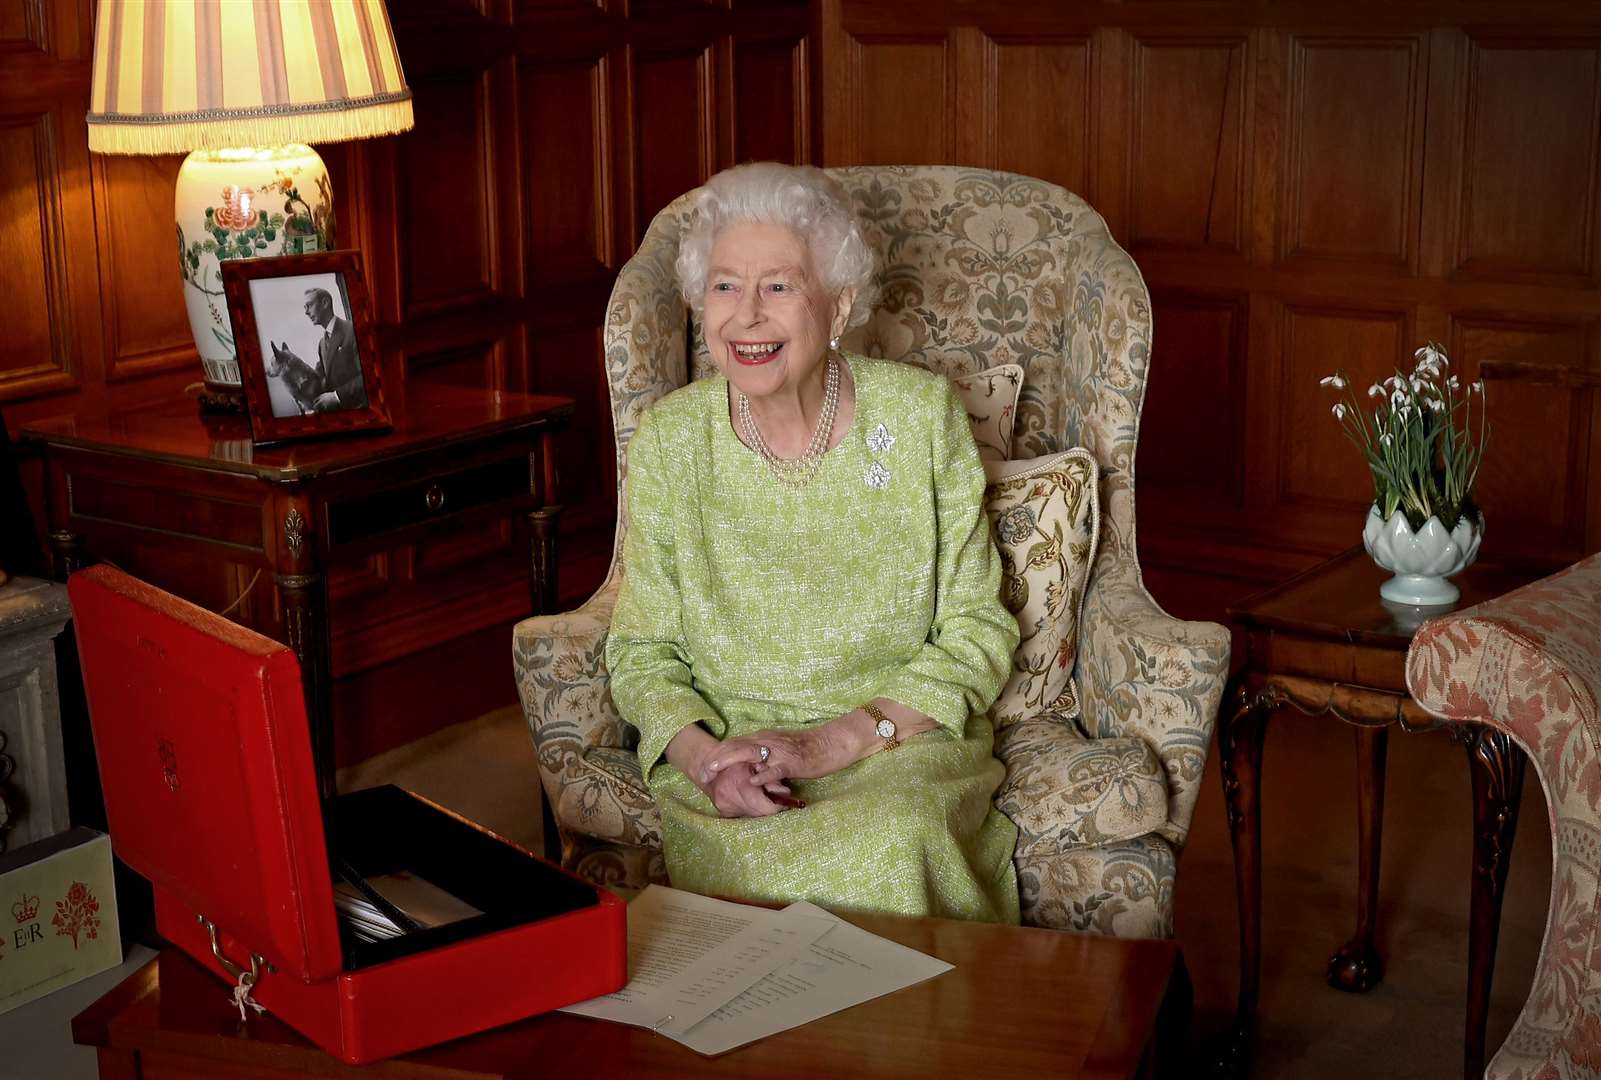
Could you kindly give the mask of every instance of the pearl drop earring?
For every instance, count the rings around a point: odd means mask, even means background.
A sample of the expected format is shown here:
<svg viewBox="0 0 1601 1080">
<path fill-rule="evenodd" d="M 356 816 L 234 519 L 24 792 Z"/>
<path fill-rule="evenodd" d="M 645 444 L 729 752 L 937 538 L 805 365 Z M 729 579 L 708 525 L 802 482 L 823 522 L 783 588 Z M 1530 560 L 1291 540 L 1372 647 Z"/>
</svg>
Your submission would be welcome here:
<svg viewBox="0 0 1601 1080">
<path fill-rule="evenodd" d="M 840 345 L 840 336 L 836 335 L 829 340 L 830 347 L 837 350 Z"/>
</svg>

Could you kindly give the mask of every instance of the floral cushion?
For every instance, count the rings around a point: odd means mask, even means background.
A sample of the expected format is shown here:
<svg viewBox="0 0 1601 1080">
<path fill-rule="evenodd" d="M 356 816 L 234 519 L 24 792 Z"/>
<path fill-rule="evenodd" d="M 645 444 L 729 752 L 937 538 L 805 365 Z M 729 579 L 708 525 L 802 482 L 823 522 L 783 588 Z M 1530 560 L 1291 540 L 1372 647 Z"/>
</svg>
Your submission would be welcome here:
<svg viewBox="0 0 1601 1080">
<path fill-rule="evenodd" d="M 983 461 L 1005 461 L 1011 457 L 1013 425 L 1023 380 L 1023 368 L 1016 364 L 1002 364 L 971 375 L 954 377 L 951 381 L 963 403 L 969 417 L 980 457 Z"/>
<path fill-rule="evenodd" d="M 1072 719 L 1079 714 L 1079 701 L 1072 677 L 1079 635 L 1079 613 L 1096 547 L 1099 525 L 1096 462 L 1087 450 L 1075 449 L 1030 460 L 987 464 L 986 510 L 1003 564 L 1002 599 L 1019 622 L 1021 641 L 1013 657 L 1013 672 L 991 711 L 997 729 L 1049 709 Z"/>
<path fill-rule="evenodd" d="M 1138 737 L 1087 739 L 1062 715 L 1048 713 L 1008 727 L 996 736 L 996 754 L 1006 766 L 1006 777 L 996 794 L 995 804 L 1019 829 L 1018 849 L 1041 855 L 1113 843 L 1156 831 L 1168 817 L 1166 774 L 1151 744 Z"/>
</svg>

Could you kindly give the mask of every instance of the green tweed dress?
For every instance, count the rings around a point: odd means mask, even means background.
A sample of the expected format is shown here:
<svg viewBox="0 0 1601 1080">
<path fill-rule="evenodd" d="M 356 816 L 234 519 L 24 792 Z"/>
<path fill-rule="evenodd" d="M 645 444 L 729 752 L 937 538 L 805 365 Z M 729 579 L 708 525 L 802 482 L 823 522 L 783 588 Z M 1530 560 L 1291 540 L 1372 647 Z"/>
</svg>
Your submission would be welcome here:
<svg viewBox="0 0 1601 1080">
<path fill-rule="evenodd" d="M 672 393 L 648 411 L 629 447 L 625 576 L 605 649 L 613 697 L 623 717 L 640 731 L 640 766 L 662 810 L 666 863 L 673 885 L 700 893 L 773 901 L 807 900 L 834 908 L 1018 922 L 1013 825 L 991 805 L 1004 768 L 994 757 L 988 710 L 1009 672 L 1018 626 L 998 598 L 1000 566 L 981 507 L 985 480 L 964 409 L 947 380 L 908 365 L 849 356 L 857 397 L 852 426 L 809 484 L 795 491 L 780 484 L 731 429 L 724 377 L 707 378 Z M 822 723 L 881 695 L 935 718 L 939 727 L 824 778 L 792 783 L 808 806 L 763 818 L 722 818 L 701 791 L 662 755 L 681 727 L 699 721 L 717 738 Z"/>
</svg>

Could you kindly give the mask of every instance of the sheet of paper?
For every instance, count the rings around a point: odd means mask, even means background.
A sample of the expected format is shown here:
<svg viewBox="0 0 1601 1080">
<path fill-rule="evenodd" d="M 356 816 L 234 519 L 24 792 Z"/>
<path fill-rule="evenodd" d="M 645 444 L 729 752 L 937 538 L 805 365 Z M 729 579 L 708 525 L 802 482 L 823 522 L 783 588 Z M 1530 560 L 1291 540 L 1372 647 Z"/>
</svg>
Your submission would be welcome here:
<svg viewBox="0 0 1601 1080">
<path fill-rule="evenodd" d="M 796 958 L 815 940 L 831 930 L 831 921 L 808 912 L 783 912 L 731 903 L 654 885 L 630 903 L 628 910 L 629 982 L 621 991 L 559 1010 L 674 1033 L 688 1029 L 772 971 Z"/>
<path fill-rule="evenodd" d="M 686 1032 L 665 1032 L 701 1054 L 714 1055 L 933 977 L 953 968 L 949 963 L 869 933 L 803 901 L 785 909 L 785 913 L 830 920 L 832 928 L 795 959 L 765 977 Z"/>
</svg>

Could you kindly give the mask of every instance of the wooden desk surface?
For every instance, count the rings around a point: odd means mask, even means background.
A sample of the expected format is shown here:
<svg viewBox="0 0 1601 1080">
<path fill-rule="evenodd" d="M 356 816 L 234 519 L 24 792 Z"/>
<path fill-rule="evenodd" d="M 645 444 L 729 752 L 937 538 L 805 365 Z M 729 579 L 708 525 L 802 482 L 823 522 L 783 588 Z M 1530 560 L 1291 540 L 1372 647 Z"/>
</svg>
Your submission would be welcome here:
<svg viewBox="0 0 1601 1080">
<path fill-rule="evenodd" d="M 201 414 L 194 400 L 182 396 L 138 407 L 89 412 L 25 422 L 16 434 L 20 444 L 79 448 L 144 460 L 205 467 L 209 470 L 251 474 L 270 481 L 293 481 L 330 469 L 430 449 L 447 442 L 471 440 L 483 433 L 526 425 L 565 424 L 574 410 L 570 398 L 420 384 L 394 405 L 392 432 L 326 436 L 267 449 L 253 448 L 249 423 L 243 416 Z"/>
<path fill-rule="evenodd" d="M 100 1047 L 101 1077 L 229 1075 L 248 1067 L 250 1077 L 314 1075 L 389 1080 L 465 1080 L 543 1076 L 806 1077 L 818 1080 L 839 1076 L 1029 1078 L 1142 1076 L 1162 1005 L 1182 961 L 1173 941 L 1127 941 L 1037 929 L 1002 927 L 937 919 L 853 916 L 852 923 L 955 964 L 955 971 L 710 1059 L 642 1029 L 553 1013 L 378 1065 L 352 1068 L 324 1054 L 271 1016 L 253 1017 L 242 1026 L 224 983 L 170 948 L 74 1020 L 75 1041 Z"/>
</svg>

